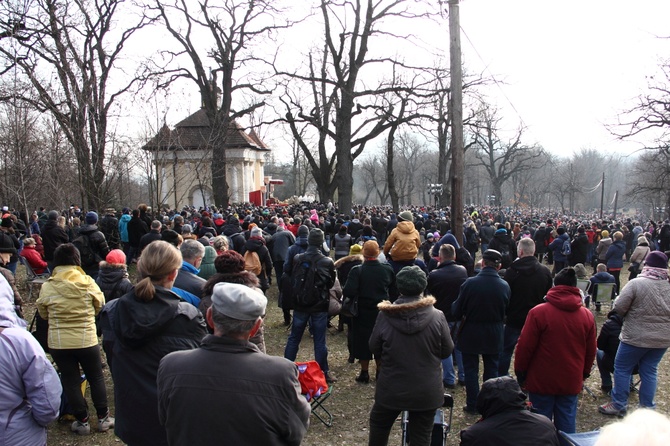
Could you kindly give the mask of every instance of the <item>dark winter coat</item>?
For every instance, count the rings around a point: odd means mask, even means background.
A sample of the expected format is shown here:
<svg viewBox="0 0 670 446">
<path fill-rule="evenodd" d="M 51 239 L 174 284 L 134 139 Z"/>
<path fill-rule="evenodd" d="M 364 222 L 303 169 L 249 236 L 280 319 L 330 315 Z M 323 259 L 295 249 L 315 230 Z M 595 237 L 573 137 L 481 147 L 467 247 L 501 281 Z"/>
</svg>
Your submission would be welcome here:
<svg viewBox="0 0 670 446">
<path fill-rule="evenodd" d="M 80 227 L 79 235 L 88 237 L 89 245 L 93 252 L 95 254 L 101 259 L 105 259 L 110 250 L 104 235 L 100 230 L 99 232 L 97 225 L 91 225 L 85 224 Z M 97 262 L 96 264 L 84 267 L 81 268 L 88 274 L 94 273 L 99 270 L 99 266 Z"/>
<path fill-rule="evenodd" d="M 42 238 L 45 254 L 45 260 L 49 261 L 53 261 L 53 257 L 55 249 L 62 244 L 70 242 L 66 230 L 59 226 L 55 220 L 48 220 L 44 226 L 42 233 Z"/>
<path fill-rule="evenodd" d="M 553 240 L 547 247 L 548 251 L 553 251 L 554 260 L 558 262 L 568 262 L 567 256 L 562 253 L 563 249 L 563 246 L 566 241 L 569 241 L 569 237 L 567 233 L 563 233 Z"/>
<path fill-rule="evenodd" d="M 327 312 L 329 305 L 329 290 L 333 287 L 336 278 L 336 274 L 333 260 L 329 257 L 325 256 L 321 253 L 320 247 L 314 246 L 309 246 L 305 252 L 294 257 L 292 265 L 288 275 L 290 276 L 298 265 L 299 262 L 310 263 L 317 261 L 316 276 L 315 283 L 318 288 L 322 290 L 323 299 L 313 305 L 306 307 L 294 302 L 294 310 L 309 313 Z M 284 295 L 284 300 L 288 297 Z"/>
<path fill-rule="evenodd" d="M 620 342 L 619 338 L 623 324 L 623 319 L 615 310 L 611 310 L 608 314 L 608 318 L 603 325 L 597 339 L 597 348 L 603 351 L 604 355 L 601 364 L 604 370 L 612 374 L 614 370 L 614 362 Z"/>
<path fill-rule="evenodd" d="M 550 395 L 578 395 L 582 390 L 584 378 L 590 375 L 596 352 L 596 328 L 593 314 L 583 306 L 579 288 L 563 285 L 552 287 L 546 297 L 547 302 L 534 307 L 529 313 L 519 338 L 515 353 L 514 369 L 517 376 L 525 376 L 525 387 L 529 392 Z"/>
<path fill-rule="evenodd" d="M 502 254 L 503 258 L 501 269 L 507 269 L 516 258 L 517 254 L 516 244 L 510 235 L 506 233 L 496 233 L 493 238 L 489 243 L 489 249 L 493 249 L 498 251 Z"/>
<path fill-rule="evenodd" d="M 452 314 L 451 307 L 458 297 L 461 286 L 467 279 L 468 275 L 465 267 L 458 265 L 452 259 L 439 264 L 428 276 L 426 291 L 436 299 L 435 307 L 444 313 L 447 321 L 455 323 L 456 319 Z"/>
<path fill-rule="evenodd" d="M 104 294 L 106 303 L 118 298 L 130 292 L 133 288 L 133 284 L 129 281 L 129 277 L 125 265 L 120 265 L 110 264 L 104 261 L 100 263 L 100 267 L 96 283 Z"/>
<path fill-rule="evenodd" d="M 587 255 L 589 243 L 588 244 L 588 239 L 587 234 L 583 233 L 577 235 L 571 243 L 570 265 L 574 266 L 575 264 L 579 263 L 586 264 L 587 260 Z"/>
<path fill-rule="evenodd" d="M 391 266 L 387 263 L 381 263 L 377 260 L 367 260 L 360 265 L 353 267 L 349 273 L 347 281 L 342 291 L 343 297 L 358 298 L 358 304 L 359 314 L 352 318 L 353 326 L 353 340 L 352 344 L 354 357 L 365 360 L 372 359 L 368 344 L 379 311 L 377 307 L 383 300 L 394 300 L 397 295 L 395 280 L 395 275 Z"/>
<path fill-rule="evenodd" d="M 140 239 L 139 248 L 140 252 L 144 250 L 144 248 L 152 242 L 155 241 L 163 239 L 159 230 L 153 230 L 153 229 L 148 233 L 143 235 Z"/>
<path fill-rule="evenodd" d="M 422 298 L 401 296 L 393 303 L 386 301 L 379 304 L 379 315 L 369 342 L 370 351 L 383 363 L 376 383 L 375 403 L 387 409 L 424 411 L 436 409 L 443 404 L 443 392 L 441 360 L 450 356 L 454 346 L 444 314 L 433 307 L 435 300 L 431 297 Z"/>
<path fill-rule="evenodd" d="M 464 353 L 477 354 L 498 354 L 502 351 L 503 345 L 504 322 L 506 309 L 509 302 L 511 293 L 509 285 L 500 277 L 497 270 L 491 267 L 484 267 L 477 276 L 472 277 L 465 281 L 461 288 L 458 299 L 452 304 L 452 313 L 456 320 L 464 319 L 460 334 L 457 340 L 457 348 Z"/>
<path fill-rule="evenodd" d="M 149 232 L 149 228 L 144 221 L 143 221 L 138 217 L 131 217 L 130 221 L 128 221 L 127 227 L 129 243 L 131 247 L 138 248 L 140 244 L 141 237 Z"/>
<path fill-rule="evenodd" d="M 271 255 L 273 262 L 284 262 L 290 246 L 292 246 L 295 242 L 295 237 L 289 230 L 278 229 L 272 236 L 268 246 L 270 246 Z"/>
<path fill-rule="evenodd" d="M 300 445 L 309 425 L 310 405 L 302 395 L 296 365 L 284 359 L 263 354 L 257 347 L 246 341 L 210 335 L 204 338 L 201 347 L 194 350 L 177 352 L 168 355 L 161 361 L 157 379 L 158 393 L 158 414 L 172 445 L 265 445 L 269 446 Z"/>
<path fill-rule="evenodd" d="M 504 280 L 510 285 L 511 295 L 506 314 L 506 324 L 517 329 L 521 329 L 525 322 L 528 312 L 537 305 L 544 302 L 544 297 L 553 284 L 551 272 L 547 267 L 539 263 L 536 257 L 532 256 L 528 256 L 515 260 L 505 273 Z"/>
<path fill-rule="evenodd" d="M 539 227 L 535 232 L 533 238 L 536 247 L 535 252 L 538 254 L 546 253 L 547 249 L 547 243 L 548 235 L 546 227 Z"/>
<path fill-rule="evenodd" d="M 461 431 L 461 446 L 534 446 L 538 445 L 559 446 L 559 440 L 553 423 L 545 416 L 530 412 L 525 403 L 525 396 L 514 379 L 510 377 L 503 377 L 486 381 L 483 385 L 477 399 L 477 411 L 482 414 L 482 419 L 475 424 L 466 429 Z"/>
<path fill-rule="evenodd" d="M 272 259 L 269 251 L 265 245 L 265 240 L 261 237 L 252 237 L 246 242 L 242 253 L 243 257 L 247 250 L 258 254 L 261 265 L 262 266 L 260 274 L 257 275 L 259 280 L 261 289 L 264 291 L 268 289 L 270 285 L 273 265 Z"/>
<path fill-rule="evenodd" d="M 114 366 L 112 371 L 114 382 L 119 384 L 114 386 L 115 411 L 115 433 L 123 442 L 133 445 L 168 445 L 166 433 L 158 418 L 157 373 L 160 361 L 167 354 L 176 351 L 197 348 L 206 333 L 204 320 L 200 312 L 194 306 L 180 300 L 178 296 L 167 289 L 156 286 L 156 293 L 153 299 L 147 302 L 138 300 L 132 291 L 118 299 L 112 324 L 117 340 L 114 346 Z"/>
<path fill-rule="evenodd" d="M 116 249 L 120 248 L 121 237 L 119 230 L 119 222 L 117 218 L 113 215 L 108 214 L 103 217 L 99 223 L 99 227 L 106 239 L 110 249 Z"/>
</svg>

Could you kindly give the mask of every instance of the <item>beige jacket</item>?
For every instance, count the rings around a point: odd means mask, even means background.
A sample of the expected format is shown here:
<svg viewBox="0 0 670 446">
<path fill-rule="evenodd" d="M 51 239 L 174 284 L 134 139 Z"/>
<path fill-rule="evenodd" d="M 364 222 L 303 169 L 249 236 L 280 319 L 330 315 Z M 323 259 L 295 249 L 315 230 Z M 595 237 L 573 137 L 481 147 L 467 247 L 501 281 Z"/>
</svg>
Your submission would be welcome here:
<svg viewBox="0 0 670 446">
<path fill-rule="evenodd" d="M 614 309 L 624 320 L 620 340 L 632 346 L 646 348 L 666 348 L 670 347 L 670 292 L 670 283 L 665 280 L 655 280 L 644 277 L 638 277 L 627 283 L 614 303 Z"/>
<path fill-rule="evenodd" d="M 413 223 L 408 221 L 402 221 L 397 224 L 396 228 L 392 230 L 384 245 L 383 251 L 386 256 L 390 256 L 395 261 L 409 261 L 414 260 L 417 256 L 421 242 L 419 233 L 415 228 Z"/>
<path fill-rule="evenodd" d="M 49 349 L 78 349 L 91 347 L 98 344 L 98 339 L 96 333 L 95 317 L 100 311 L 105 302 L 104 296 L 95 281 L 78 266 L 58 266 L 46 283 L 42 285 L 37 305 L 40 316 L 49 321 L 48 340 Z"/>
</svg>

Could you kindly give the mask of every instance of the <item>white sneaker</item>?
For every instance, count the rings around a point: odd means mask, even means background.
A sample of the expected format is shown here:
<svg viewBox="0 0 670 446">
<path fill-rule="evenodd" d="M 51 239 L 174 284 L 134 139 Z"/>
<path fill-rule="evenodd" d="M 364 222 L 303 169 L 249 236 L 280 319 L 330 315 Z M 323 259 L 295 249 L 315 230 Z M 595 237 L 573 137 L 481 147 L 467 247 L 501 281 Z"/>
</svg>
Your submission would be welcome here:
<svg viewBox="0 0 670 446">
<path fill-rule="evenodd" d="M 99 432 L 107 432 L 109 429 L 114 427 L 115 419 L 109 415 L 106 416 L 106 417 L 98 419 L 98 428 L 97 428 Z"/>
<path fill-rule="evenodd" d="M 72 423 L 71 427 L 71 431 L 77 434 L 82 436 L 91 434 L 90 433 L 90 426 L 88 422 L 81 422 L 77 420 L 76 420 Z"/>
</svg>

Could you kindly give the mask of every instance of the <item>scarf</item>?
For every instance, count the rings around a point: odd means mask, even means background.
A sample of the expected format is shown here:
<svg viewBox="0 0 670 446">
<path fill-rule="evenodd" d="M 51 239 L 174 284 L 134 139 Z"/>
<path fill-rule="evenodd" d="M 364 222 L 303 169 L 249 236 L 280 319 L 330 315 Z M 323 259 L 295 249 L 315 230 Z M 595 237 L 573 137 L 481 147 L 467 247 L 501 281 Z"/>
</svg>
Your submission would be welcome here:
<svg viewBox="0 0 670 446">
<path fill-rule="evenodd" d="M 665 268 L 657 268 L 648 266 L 644 266 L 641 272 L 638 277 L 643 277 L 648 278 L 654 280 L 668 280 L 668 270 Z"/>
</svg>

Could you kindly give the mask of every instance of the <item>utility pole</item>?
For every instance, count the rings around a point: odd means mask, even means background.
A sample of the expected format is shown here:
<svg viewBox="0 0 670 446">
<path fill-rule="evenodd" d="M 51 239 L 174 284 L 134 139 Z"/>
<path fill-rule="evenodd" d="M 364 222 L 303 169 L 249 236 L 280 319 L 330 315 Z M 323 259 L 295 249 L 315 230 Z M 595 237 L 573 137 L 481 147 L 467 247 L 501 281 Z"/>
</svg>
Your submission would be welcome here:
<svg viewBox="0 0 670 446">
<path fill-rule="evenodd" d="M 603 216 L 604 196 L 604 195 L 605 175 L 603 171 L 601 183 L 601 191 L 600 210 L 600 218 L 602 221 Z"/>
<path fill-rule="evenodd" d="M 462 106 L 462 77 L 460 31 L 459 0 L 449 0 L 450 60 L 451 94 L 452 105 L 451 110 L 452 139 L 451 143 L 452 151 L 452 192 L 451 201 L 452 233 L 463 247 L 463 187 L 464 165 L 463 119 Z"/>
<path fill-rule="evenodd" d="M 614 203 L 614 207 L 612 221 L 616 220 L 617 209 L 618 199 L 618 189 L 615 193 Z"/>
</svg>

